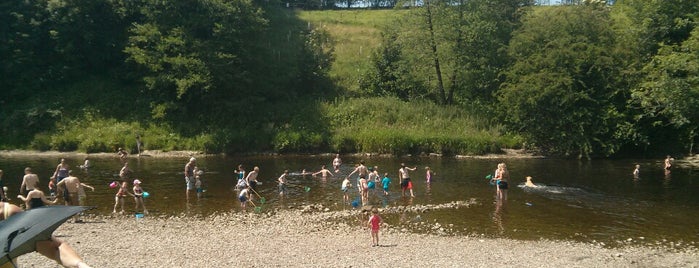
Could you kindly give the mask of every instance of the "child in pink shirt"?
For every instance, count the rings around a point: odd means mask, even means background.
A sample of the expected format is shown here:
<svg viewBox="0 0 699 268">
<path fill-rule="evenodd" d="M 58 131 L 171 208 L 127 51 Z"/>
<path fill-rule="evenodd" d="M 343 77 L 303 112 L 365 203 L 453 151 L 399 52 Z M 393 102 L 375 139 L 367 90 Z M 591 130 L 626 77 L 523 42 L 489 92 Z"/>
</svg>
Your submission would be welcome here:
<svg viewBox="0 0 699 268">
<path fill-rule="evenodd" d="M 378 213 L 378 209 L 373 207 L 372 211 L 372 215 L 369 219 L 368 224 L 369 225 L 371 229 L 372 243 L 372 247 L 374 246 L 378 246 L 379 244 L 379 232 L 380 224 L 382 220 Z"/>
</svg>

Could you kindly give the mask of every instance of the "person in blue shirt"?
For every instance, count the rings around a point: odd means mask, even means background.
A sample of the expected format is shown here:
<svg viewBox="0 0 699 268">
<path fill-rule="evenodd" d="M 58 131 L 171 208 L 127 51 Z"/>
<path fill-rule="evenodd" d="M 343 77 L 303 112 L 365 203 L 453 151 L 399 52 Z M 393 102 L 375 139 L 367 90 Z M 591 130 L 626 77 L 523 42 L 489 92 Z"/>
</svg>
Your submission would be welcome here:
<svg viewBox="0 0 699 268">
<path fill-rule="evenodd" d="M 388 173 L 385 173 L 383 178 L 381 182 L 383 187 L 384 193 L 384 195 L 388 195 L 389 194 L 388 189 L 389 191 L 389 186 L 391 182 L 391 180 L 388 176 Z"/>
</svg>

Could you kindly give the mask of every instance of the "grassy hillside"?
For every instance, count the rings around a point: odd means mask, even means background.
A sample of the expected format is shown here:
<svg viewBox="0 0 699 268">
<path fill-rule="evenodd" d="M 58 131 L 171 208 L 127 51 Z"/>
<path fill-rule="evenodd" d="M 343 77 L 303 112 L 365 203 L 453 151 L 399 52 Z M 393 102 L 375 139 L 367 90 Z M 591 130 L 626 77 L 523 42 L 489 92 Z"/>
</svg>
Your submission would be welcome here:
<svg viewBox="0 0 699 268">
<path fill-rule="evenodd" d="M 330 72 L 331 78 L 335 81 L 337 86 L 350 92 L 356 92 L 358 88 L 358 79 L 367 68 L 372 50 L 380 44 L 380 35 L 382 27 L 390 23 L 397 17 L 407 13 L 403 10 L 326 10 L 322 11 L 297 11 L 299 18 L 308 22 L 309 27 L 323 27 L 330 32 L 335 41 L 335 49 L 336 57 L 335 62 Z"/>
</svg>

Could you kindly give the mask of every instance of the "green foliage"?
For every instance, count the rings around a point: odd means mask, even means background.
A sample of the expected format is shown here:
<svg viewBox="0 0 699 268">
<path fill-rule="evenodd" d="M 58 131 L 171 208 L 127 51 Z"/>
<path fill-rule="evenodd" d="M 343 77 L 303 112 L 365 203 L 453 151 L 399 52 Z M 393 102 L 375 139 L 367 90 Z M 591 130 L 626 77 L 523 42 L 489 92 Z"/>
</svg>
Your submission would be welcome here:
<svg viewBox="0 0 699 268">
<path fill-rule="evenodd" d="M 632 90 L 632 105 L 639 107 L 642 111 L 639 115 L 639 119 L 649 118 L 655 128 L 662 129 L 669 126 L 678 134 L 678 139 L 690 145 L 688 149 L 692 153 L 692 146 L 697 135 L 697 122 L 699 122 L 699 81 L 699 26 L 692 31 L 690 37 L 679 45 L 662 45 L 659 52 L 644 69 L 645 77 L 639 88 Z"/>
<path fill-rule="evenodd" d="M 515 32 L 508 51 L 515 62 L 506 73 L 508 78 L 499 95 L 499 108 L 509 127 L 514 130 L 521 132 L 528 141 L 549 152 L 567 155 L 577 153 L 578 157 L 588 157 L 594 153 L 609 155 L 613 153 L 620 147 L 621 141 L 615 139 L 615 128 L 622 120 L 618 106 L 614 101 L 619 93 L 615 86 L 618 61 L 608 48 L 614 46 L 614 35 L 609 26 L 607 10 L 596 6 L 569 6 L 552 9 L 539 9 L 527 16 L 521 29 Z"/>
<path fill-rule="evenodd" d="M 342 152 L 373 152 L 400 155 L 404 154 L 439 153 L 447 155 L 497 153 L 504 147 L 517 148 L 522 144 L 515 139 L 501 134 L 502 127 L 496 124 L 492 124 L 488 119 L 470 116 L 483 107 L 475 107 L 469 111 L 452 106 L 442 107 L 428 101 L 404 102 L 394 97 L 383 97 L 381 98 L 365 98 L 342 100 L 324 105 L 324 109 L 331 126 L 334 130 L 333 137 L 330 141 L 331 149 Z"/>
</svg>

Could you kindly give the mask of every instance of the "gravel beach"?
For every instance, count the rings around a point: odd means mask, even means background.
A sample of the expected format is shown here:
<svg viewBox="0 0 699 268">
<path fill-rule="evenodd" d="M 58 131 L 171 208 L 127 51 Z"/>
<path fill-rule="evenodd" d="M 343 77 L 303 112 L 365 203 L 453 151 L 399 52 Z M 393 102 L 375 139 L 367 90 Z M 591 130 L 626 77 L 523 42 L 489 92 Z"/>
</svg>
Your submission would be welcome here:
<svg viewBox="0 0 699 268">
<path fill-rule="evenodd" d="M 168 217 L 146 216 L 140 219 L 130 216 L 109 216 L 87 217 L 84 223 L 65 223 L 53 234 L 74 246 L 88 263 L 95 267 L 383 267 L 699 267 L 699 253 L 694 250 L 678 252 L 666 249 L 645 247 L 605 248 L 598 245 L 561 241 L 525 241 L 457 236 L 444 236 L 409 233 L 397 227 L 382 225 L 379 247 L 372 247 L 368 230 L 358 224 L 352 226 L 338 219 L 345 217 L 357 217 L 359 210 L 329 212 L 292 209 L 265 213 L 229 213 L 204 217 L 188 216 Z M 59 266 L 36 252 L 20 257 L 20 267 L 57 267 Z"/>
</svg>

